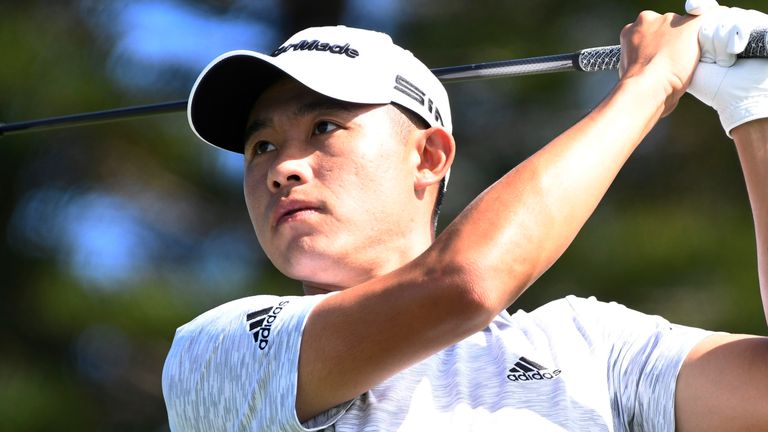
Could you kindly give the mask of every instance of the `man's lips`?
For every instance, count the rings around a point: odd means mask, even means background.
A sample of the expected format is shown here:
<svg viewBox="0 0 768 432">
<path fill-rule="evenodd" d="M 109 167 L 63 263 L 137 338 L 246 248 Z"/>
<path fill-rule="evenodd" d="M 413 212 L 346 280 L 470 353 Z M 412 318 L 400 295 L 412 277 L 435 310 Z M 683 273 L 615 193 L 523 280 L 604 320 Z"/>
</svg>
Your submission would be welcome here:
<svg viewBox="0 0 768 432">
<path fill-rule="evenodd" d="M 307 201 L 297 200 L 281 200 L 272 212 L 272 225 L 276 227 L 292 219 L 300 217 L 309 212 L 320 212 L 320 207 L 318 204 Z"/>
</svg>

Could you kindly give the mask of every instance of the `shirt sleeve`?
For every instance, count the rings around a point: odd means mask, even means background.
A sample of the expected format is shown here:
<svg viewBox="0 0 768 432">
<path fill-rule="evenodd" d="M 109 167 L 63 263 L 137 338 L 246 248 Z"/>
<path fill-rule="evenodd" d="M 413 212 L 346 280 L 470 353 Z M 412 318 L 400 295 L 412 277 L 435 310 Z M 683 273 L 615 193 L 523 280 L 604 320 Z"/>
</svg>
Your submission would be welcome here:
<svg viewBox="0 0 768 432">
<path fill-rule="evenodd" d="M 601 303 L 594 298 L 584 299 L 569 296 L 567 300 L 576 313 L 581 325 L 592 327 L 588 332 L 601 340 L 595 341 L 605 352 L 608 367 L 607 376 L 614 419 L 618 430 L 651 431 L 675 431 L 675 393 L 677 377 L 681 366 L 691 349 L 711 332 L 696 328 L 673 324 L 659 316 L 643 314 L 616 303 Z"/>
<path fill-rule="evenodd" d="M 309 313 L 325 296 L 286 297 L 257 296 L 232 301 L 207 312 L 177 330 L 163 369 L 162 385 L 171 430 L 176 432 L 189 431 L 301 431 L 322 429 L 336 421 L 347 407 L 343 405 L 323 414 L 321 423 L 316 418 L 309 429 L 302 426 L 297 418 L 295 408 L 298 362 L 302 331 Z"/>
</svg>

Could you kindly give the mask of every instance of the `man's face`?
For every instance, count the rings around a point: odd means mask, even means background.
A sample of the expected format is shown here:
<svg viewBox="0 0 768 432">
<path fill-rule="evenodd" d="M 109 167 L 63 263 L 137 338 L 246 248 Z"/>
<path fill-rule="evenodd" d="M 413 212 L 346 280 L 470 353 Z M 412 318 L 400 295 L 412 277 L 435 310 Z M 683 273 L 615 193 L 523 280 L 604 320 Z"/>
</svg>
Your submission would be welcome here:
<svg viewBox="0 0 768 432">
<path fill-rule="evenodd" d="M 382 272 L 392 270 L 413 257 L 415 223 L 429 228 L 429 205 L 425 222 L 420 221 L 425 199 L 414 191 L 414 176 L 419 160 L 413 146 L 395 126 L 392 106 L 351 104 L 337 101 L 314 92 L 292 80 L 284 79 L 271 87 L 257 100 L 250 117 L 245 148 L 245 168 L 244 191 L 250 217 L 261 245 L 270 260 L 286 275 L 310 285 L 341 287 L 354 285 Z"/>
</svg>

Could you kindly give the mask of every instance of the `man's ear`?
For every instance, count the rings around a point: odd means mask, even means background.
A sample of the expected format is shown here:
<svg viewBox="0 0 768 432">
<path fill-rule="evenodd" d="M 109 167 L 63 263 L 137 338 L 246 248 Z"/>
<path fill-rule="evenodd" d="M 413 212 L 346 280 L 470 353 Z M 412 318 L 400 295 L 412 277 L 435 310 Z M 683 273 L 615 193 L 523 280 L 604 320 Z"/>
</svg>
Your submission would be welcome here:
<svg viewBox="0 0 768 432">
<path fill-rule="evenodd" d="M 420 139 L 417 146 L 418 153 L 420 158 L 418 162 L 416 174 L 414 180 L 414 190 L 422 192 L 434 184 L 439 184 L 442 178 L 446 176 L 453 162 L 455 155 L 455 141 L 452 135 L 442 128 L 435 127 L 420 131 Z"/>
</svg>

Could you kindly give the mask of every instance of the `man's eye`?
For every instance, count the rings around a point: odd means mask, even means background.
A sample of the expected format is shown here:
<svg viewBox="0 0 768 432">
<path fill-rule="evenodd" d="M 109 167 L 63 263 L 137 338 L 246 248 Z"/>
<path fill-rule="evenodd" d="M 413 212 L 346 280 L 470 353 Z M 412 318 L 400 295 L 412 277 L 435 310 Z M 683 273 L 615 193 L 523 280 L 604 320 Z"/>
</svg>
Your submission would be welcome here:
<svg viewBox="0 0 768 432">
<path fill-rule="evenodd" d="M 315 134 L 322 134 L 331 132 L 334 130 L 339 128 L 339 126 L 331 122 L 327 121 L 319 121 L 315 126 L 313 132 Z"/>
<path fill-rule="evenodd" d="M 271 151 L 275 150 L 277 148 L 271 142 L 267 141 L 260 141 L 255 143 L 252 151 L 254 155 L 260 155 L 265 153 Z"/>
</svg>

